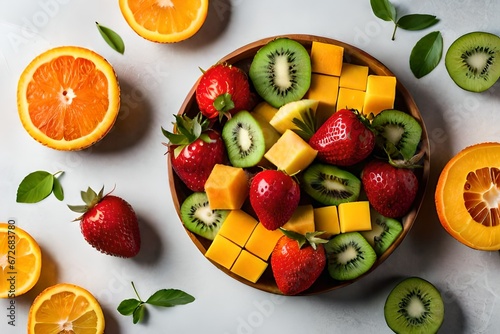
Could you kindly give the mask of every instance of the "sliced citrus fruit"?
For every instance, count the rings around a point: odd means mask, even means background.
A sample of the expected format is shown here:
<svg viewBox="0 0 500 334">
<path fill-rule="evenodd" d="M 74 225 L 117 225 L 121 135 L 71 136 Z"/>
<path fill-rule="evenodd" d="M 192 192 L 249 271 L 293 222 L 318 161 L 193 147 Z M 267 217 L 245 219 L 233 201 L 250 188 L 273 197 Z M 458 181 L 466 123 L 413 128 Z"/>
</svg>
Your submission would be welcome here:
<svg viewBox="0 0 500 334">
<path fill-rule="evenodd" d="M 62 150 L 79 150 L 90 146 L 105 136 L 111 129 L 116 119 L 120 104 L 120 91 L 118 81 L 113 68 L 103 57 L 92 51 L 81 47 L 73 46 L 64 46 L 51 49 L 39 55 L 28 65 L 21 75 L 18 85 L 17 95 L 18 101 L 18 109 L 21 121 L 28 133 L 39 142 L 51 148 Z"/>
<path fill-rule="evenodd" d="M 119 0 L 119 5 L 122 13 L 125 19 L 132 29 L 139 35 L 148 40 L 161 43 L 170 43 L 179 42 L 193 36 L 201 27 L 205 21 L 208 11 L 208 0 Z"/>
<path fill-rule="evenodd" d="M 0 298 L 12 298 L 23 294 L 30 290 L 37 282 L 40 276 L 42 261 L 41 251 L 39 246 L 33 237 L 24 230 L 13 224 L 4 223 L 0 223 Z"/>
<path fill-rule="evenodd" d="M 38 295 L 33 302 L 29 311 L 28 320 L 28 334 L 45 334 L 62 333 L 85 334 L 93 334 L 104 333 L 105 321 L 101 306 L 92 294 L 84 288 L 76 285 L 65 283 L 60 283 L 47 288 Z"/>
<path fill-rule="evenodd" d="M 479 143 L 466 148 L 453 157 L 446 165 L 440 175 L 435 194 L 435 202 L 439 220 L 447 232 L 460 242 L 472 248 L 482 250 L 500 250 L 500 143 Z"/>
</svg>

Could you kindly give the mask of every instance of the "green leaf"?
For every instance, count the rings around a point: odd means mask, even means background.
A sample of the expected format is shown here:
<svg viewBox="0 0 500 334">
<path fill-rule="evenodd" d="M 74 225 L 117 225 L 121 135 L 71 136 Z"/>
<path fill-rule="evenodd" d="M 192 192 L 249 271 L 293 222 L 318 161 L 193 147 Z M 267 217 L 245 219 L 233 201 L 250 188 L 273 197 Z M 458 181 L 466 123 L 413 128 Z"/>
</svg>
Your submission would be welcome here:
<svg viewBox="0 0 500 334">
<path fill-rule="evenodd" d="M 54 176 L 46 171 L 35 171 L 26 176 L 21 182 L 18 188 L 17 193 L 16 201 L 19 203 L 35 203 L 39 202 L 48 196 L 49 196 L 53 188 Z"/>
<path fill-rule="evenodd" d="M 132 315 L 134 312 L 143 302 L 140 301 L 136 299 L 126 299 L 121 302 L 117 308 L 118 312 L 123 315 L 125 316 Z"/>
<path fill-rule="evenodd" d="M 432 26 L 439 22 L 435 15 L 421 14 L 409 14 L 411 15 L 406 15 L 397 20 L 397 26 L 403 29 L 415 31 L 418 30 L 422 30 Z"/>
<path fill-rule="evenodd" d="M 396 9 L 390 1 L 386 0 L 370 0 L 371 5 L 373 13 L 379 18 L 385 21 L 391 21 L 396 22 Z"/>
<path fill-rule="evenodd" d="M 163 289 L 156 292 L 147 299 L 145 303 L 157 306 L 168 307 L 172 307 L 178 305 L 182 305 L 190 303 L 196 299 L 194 297 L 188 294 L 183 291 L 175 289 Z"/>
<path fill-rule="evenodd" d="M 434 31 L 425 36 L 418 41 L 411 52 L 409 63 L 410 63 L 410 68 L 416 78 L 420 78 L 431 72 L 439 63 L 441 59 L 443 50 L 443 39 L 441 33 L 438 31 Z"/>
<path fill-rule="evenodd" d="M 124 43 L 122 39 L 116 32 L 109 28 L 101 25 L 97 22 L 96 21 L 96 25 L 98 29 L 98 30 L 103 38 L 110 47 L 121 54 L 123 54 L 125 49 Z"/>
<path fill-rule="evenodd" d="M 63 201 L 64 199 L 64 192 L 61 184 L 58 178 L 54 177 L 53 180 L 53 187 L 52 191 L 54 195 L 59 201 Z"/>
<path fill-rule="evenodd" d="M 142 321 L 145 315 L 146 311 L 145 305 L 144 304 L 140 304 L 133 312 L 133 323 L 136 324 Z"/>
</svg>

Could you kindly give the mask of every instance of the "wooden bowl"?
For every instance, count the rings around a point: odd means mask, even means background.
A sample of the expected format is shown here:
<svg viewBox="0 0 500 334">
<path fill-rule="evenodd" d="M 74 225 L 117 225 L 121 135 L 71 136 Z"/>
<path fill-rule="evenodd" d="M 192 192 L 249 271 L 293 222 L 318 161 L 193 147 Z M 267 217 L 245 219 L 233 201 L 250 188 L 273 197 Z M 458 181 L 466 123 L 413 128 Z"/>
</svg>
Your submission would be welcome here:
<svg viewBox="0 0 500 334">
<path fill-rule="evenodd" d="M 399 237 L 388 250 L 377 259 L 371 270 L 355 280 L 345 281 L 337 281 L 332 279 L 326 269 L 312 287 L 302 293 L 302 295 L 308 295 L 321 293 L 344 287 L 362 278 L 374 270 L 394 252 L 407 235 L 415 221 L 423 200 L 428 180 L 430 167 L 430 156 L 428 136 L 422 117 L 412 97 L 402 83 L 398 79 L 396 90 L 396 98 L 394 108 L 409 113 L 417 119 L 422 127 L 422 138 L 420 149 L 423 153 L 423 168 L 418 169 L 417 174 L 420 184 L 418 193 L 410 212 L 402 219 L 403 231 Z M 271 37 L 259 40 L 242 47 L 219 60 L 237 66 L 247 71 L 257 50 L 272 40 L 279 37 L 287 37 L 295 40 L 304 45 L 306 49 L 310 50 L 313 41 L 316 41 L 338 45 L 344 47 L 344 62 L 368 66 L 370 74 L 383 75 L 394 75 L 386 66 L 365 52 L 353 46 L 333 39 L 311 35 L 294 34 Z M 234 274 L 216 263 L 211 262 L 217 267 L 231 277 L 245 284 L 260 290 L 272 293 L 281 294 L 276 285 L 269 265 L 266 271 L 256 283 L 250 282 Z M 168 166 L 169 181 L 173 202 L 177 213 L 180 218 L 180 205 L 191 192 L 187 188 L 172 170 L 170 158 L 168 158 Z M 196 103 L 195 92 L 197 83 L 195 83 L 186 98 L 180 109 L 179 114 L 186 113 L 191 116 L 196 115 L 199 110 Z M 210 245 L 211 241 L 198 236 L 192 233 L 186 229 L 186 232 L 200 252 L 204 254 Z"/>
</svg>

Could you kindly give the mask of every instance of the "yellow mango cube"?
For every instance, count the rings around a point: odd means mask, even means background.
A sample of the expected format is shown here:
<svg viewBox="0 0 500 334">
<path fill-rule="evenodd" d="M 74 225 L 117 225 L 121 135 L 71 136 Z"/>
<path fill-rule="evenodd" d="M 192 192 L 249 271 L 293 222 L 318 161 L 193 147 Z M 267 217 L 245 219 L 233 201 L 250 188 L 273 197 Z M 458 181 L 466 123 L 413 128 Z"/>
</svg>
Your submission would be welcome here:
<svg viewBox="0 0 500 334">
<path fill-rule="evenodd" d="M 338 99 L 337 106 L 336 110 L 347 109 L 355 109 L 362 112 L 364 104 L 365 95 L 364 91 L 354 89 L 346 88 L 341 87 L 339 90 L 339 94 Z"/>
<path fill-rule="evenodd" d="M 335 111 L 338 96 L 339 86 L 339 77 L 321 74 L 313 73 L 311 76 L 311 82 L 310 87 L 306 95 L 308 99 L 316 100 L 319 101 L 316 113 L 316 118 L 319 124 L 321 124 L 332 115 Z"/>
<path fill-rule="evenodd" d="M 259 223 L 255 228 L 245 246 L 248 251 L 262 259 L 262 260 L 267 261 L 278 241 L 283 235 L 282 231 L 278 229 L 276 230 L 269 230 Z"/>
<path fill-rule="evenodd" d="M 272 106 L 268 103 L 264 101 L 259 103 L 258 103 L 251 112 L 253 116 L 258 115 L 262 118 L 266 120 L 268 123 L 271 120 L 278 110 L 278 109 Z"/>
<path fill-rule="evenodd" d="M 369 74 L 369 68 L 366 66 L 348 63 L 344 63 L 342 66 L 342 70 L 340 76 L 339 85 L 340 87 L 353 89 L 365 91 L 366 90 L 368 74 Z"/>
<path fill-rule="evenodd" d="M 241 247 L 244 247 L 247 241 L 252 233 L 258 222 L 255 218 L 250 215 L 242 210 L 237 210 L 230 211 L 220 229 L 218 233 L 223 236 L 232 241 Z"/>
<path fill-rule="evenodd" d="M 368 201 L 356 201 L 352 202 L 341 203 L 338 207 L 338 213 L 339 217 L 340 229 L 341 233 L 356 231 L 365 231 L 371 229 L 371 225 L 370 206 Z"/>
<path fill-rule="evenodd" d="M 386 109 L 394 109 L 394 104 L 396 92 L 396 78 L 393 76 L 369 75 L 367 81 L 367 86 L 364 103 L 363 112 L 366 115 L 373 114 L 374 116 Z"/>
<path fill-rule="evenodd" d="M 243 169 L 231 166 L 220 164 L 214 165 L 214 167 L 205 184 L 205 191 L 208 197 L 209 205 L 212 210 L 219 209 L 225 209 L 229 210 L 240 209 L 247 197 L 249 189 L 248 177 Z"/>
<path fill-rule="evenodd" d="M 314 219 L 315 227 L 316 231 L 321 231 L 325 232 L 320 236 L 324 238 L 329 238 L 340 233 L 340 227 L 339 223 L 338 210 L 337 206 L 333 206 L 320 207 L 314 209 Z"/>
<path fill-rule="evenodd" d="M 298 233 L 304 235 L 308 232 L 315 232 L 315 226 L 313 206 L 308 204 L 309 205 L 299 205 L 293 214 L 289 221 L 282 226 L 283 229 L 290 230 Z"/>
<path fill-rule="evenodd" d="M 292 175 L 306 168 L 315 159 L 317 152 L 305 141 L 297 134 L 293 130 L 287 129 L 274 145 L 263 156 L 281 170 L 285 171 L 287 174 Z"/>
<path fill-rule="evenodd" d="M 226 268 L 226 269 L 230 269 L 235 261 L 238 257 L 241 251 L 240 247 L 228 239 L 219 234 L 218 233 L 205 253 L 206 257 L 216 263 Z"/>
<path fill-rule="evenodd" d="M 242 277 L 251 282 L 256 283 L 262 275 L 266 269 L 269 264 L 258 257 L 247 251 L 243 249 L 240 254 L 231 268 L 231 272 Z"/>
<path fill-rule="evenodd" d="M 340 46 L 332 44 L 315 41 L 313 41 L 311 48 L 311 62 L 312 72 L 336 76 L 340 76 L 343 64 L 343 60 L 344 48 Z"/>
</svg>

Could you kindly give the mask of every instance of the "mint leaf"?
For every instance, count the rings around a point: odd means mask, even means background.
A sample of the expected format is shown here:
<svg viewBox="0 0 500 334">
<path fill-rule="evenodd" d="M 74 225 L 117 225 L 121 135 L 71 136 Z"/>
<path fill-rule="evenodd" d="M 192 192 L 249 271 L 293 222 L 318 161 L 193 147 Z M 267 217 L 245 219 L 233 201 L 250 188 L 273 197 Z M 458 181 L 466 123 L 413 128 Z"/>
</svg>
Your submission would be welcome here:
<svg viewBox="0 0 500 334">
<path fill-rule="evenodd" d="M 49 196 L 54 191 L 55 191 L 54 195 L 60 200 L 64 197 L 62 187 L 56 176 L 63 172 L 58 172 L 54 174 L 44 171 L 36 171 L 27 175 L 21 182 L 17 189 L 16 202 L 21 203 L 37 203 Z"/>
<path fill-rule="evenodd" d="M 125 49 L 124 43 L 122 39 L 116 32 L 109 28 L 101 25 L 97 22 L 96 21 L 96 25 L 98 29 L 98 30 L 103 38 L 110 47 L 121 54 L 123 54 Z"/>
<path fill-rule="evenodd" d="M 390 1 L 386 0 L 370 0 L 371 5 L 373 13 L 379 18 L 385 21 L 391 21 L 396 22 L 396 9 Z"/>
<path fill-rule="evenodd" d="M 59 201 L 63 201 L 64 199 L 64 192 L 61 184 L 58 178 L 54 177 L 53 180 L 53 187 L 52 191 L 54 195 Z"/>
<path fill-rule="evenodd" d="M 123 315 L 128 316 L 128 315 L 132 315 L 137 308 L 144 303 L 139 300 L 135 299 L 126 299 L 121 302 L 117 308 L 118 312 Z"/>
<path fill-rule="evenodd" d="M 183 291 L 175 289 L 164 289 L 156 292 L 147 299 L 145 303 L 157 306 L 168 307 L 172 307 L 178 305 L 182 305 L 190 303 L 196 299 L 194 297 L 188 294 Z"/>
<path fill-rule="evenodd" d="M 142 303 L 134 310 L 133 315 L 133 323 L 136 324 L 142 321 L 144 318 L 146 311 L 145 305 Z"/>
<path fill-rule="evenodd" d="M 409 14 L 411 15 L 406 15 L 397 20 L 397 26 L 403 29 L 408 30 L 416 31 L 425 29 L 434 25 L 440 21 L 436 16 L 432 15 L 424 14 Z"/>
<path fill-rule="evenodd" d="M 410 68 L 416 78 L 421 78 L 429 73 L 437 66 L 441 59 L 443 50 L 443 39 L 441 33 L 438 31 L 434 31 L 425 36 L 417 42 L 411 52 L 410 59 Z"/>
</svg>

